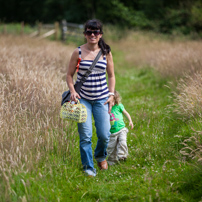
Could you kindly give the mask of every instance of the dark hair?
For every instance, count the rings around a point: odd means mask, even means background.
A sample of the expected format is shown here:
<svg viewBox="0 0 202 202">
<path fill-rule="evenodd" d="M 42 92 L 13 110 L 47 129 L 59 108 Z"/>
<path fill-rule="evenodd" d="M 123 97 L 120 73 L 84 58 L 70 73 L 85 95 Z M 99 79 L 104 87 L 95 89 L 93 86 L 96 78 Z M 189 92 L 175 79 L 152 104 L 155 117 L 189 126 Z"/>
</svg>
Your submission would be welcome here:
<svg viewBox="0 0 202 202">
<path fill-rule="evenodd" d="M 100 30 L 100 33 L 103 34 L 102 25 L 101 21 L 96 19 L 91 19 L 93 20 L 89 20 L 85 23 L 84 28 L 84 35 L 85 33 L 87 30 L 87 29 L 96 30 Z M 101 37 L 98 43 L 98 45 L 101 49 L 103 54 L 104 55 L 108 54 L 111 50 L 110 46 L 109 45 L 105 43 L 104 39 Z"/>
</svg>

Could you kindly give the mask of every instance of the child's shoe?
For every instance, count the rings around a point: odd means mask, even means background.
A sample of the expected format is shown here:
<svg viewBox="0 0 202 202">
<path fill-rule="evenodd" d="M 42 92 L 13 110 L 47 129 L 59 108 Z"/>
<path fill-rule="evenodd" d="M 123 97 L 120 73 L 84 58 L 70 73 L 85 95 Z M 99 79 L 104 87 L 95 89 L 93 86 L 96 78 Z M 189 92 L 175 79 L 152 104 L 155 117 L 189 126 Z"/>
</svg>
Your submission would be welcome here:
<svg viewBox="0 0 202 202">
<path fill-rule="evenodd" d="M 126 161 L 127 158 L 126 157 L 123 157 L 119 158 L 119 160 L 120 162 L 125 161 Z"/>
</svg>

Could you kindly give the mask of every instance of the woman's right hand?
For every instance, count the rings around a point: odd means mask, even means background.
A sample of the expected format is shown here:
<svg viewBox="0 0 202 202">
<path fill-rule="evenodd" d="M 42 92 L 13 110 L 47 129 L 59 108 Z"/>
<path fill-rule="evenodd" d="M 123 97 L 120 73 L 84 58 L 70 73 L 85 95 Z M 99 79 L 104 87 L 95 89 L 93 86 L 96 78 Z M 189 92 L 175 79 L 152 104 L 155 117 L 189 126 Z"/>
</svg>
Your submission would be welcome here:
<svg viewBox="0 0 202 202">
<path fill-rule="evenodd" d="M 81 98 L 77 92 L 75 91 L 73 92 L 71 92 L 70 100 L 76 102 L 77 102 L 77 99 L 81 99 Z"/>
</svg>

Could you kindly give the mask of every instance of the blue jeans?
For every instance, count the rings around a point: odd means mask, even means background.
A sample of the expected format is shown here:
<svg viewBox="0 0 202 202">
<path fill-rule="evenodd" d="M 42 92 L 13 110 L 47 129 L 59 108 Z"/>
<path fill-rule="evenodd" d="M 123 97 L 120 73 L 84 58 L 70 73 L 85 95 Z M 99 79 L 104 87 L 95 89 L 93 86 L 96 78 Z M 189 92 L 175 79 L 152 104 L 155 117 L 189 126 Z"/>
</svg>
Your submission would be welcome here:
<svg viewBox="0 0 202 202">
<path fill-rule="evenodd" d="M 97 100 L 92 101 L 81 98 L 80 101 L 81 104 L 85 105 L 85 106 L 87 110 L 87 119 L 85 123 L 78 123 L 78 130 L 80 138 L 80 149 L 81 159 L 84 171 L 85 170 L 95 170 L 94 167 L 92 151 L 92 141 L 91 143 L 92 135 L 92 115 L 93 115 L 95 122 L 96 131 L 98 139 L 96 147 L 94 152 L 94 156 L 98 163 L 106 159 L 107 153 L 106 149 L 107 149 L 108 144 L 110 136 L 110 116 L 108 113 L 108 104 L 104 105 L 108 98 Z"/>
</svg>

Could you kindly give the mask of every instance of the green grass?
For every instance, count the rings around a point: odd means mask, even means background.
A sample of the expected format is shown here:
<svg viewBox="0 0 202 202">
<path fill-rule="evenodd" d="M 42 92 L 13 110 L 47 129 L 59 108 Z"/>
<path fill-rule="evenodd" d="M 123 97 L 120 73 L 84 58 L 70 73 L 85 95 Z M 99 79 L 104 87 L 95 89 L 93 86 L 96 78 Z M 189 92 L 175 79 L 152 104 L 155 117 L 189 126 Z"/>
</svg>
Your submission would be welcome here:
<svg viewBox="0 0 202 202">
<path fill-rule="evenodd" d="M 7 25 L 1 24 L 0 25 L 0 34 L 3 33 L 4 33 L 5 29 L 5 25 L 6 27 L 6 32 L 7 34 L 20 35 L 22 30 L 21 25 L 22 24 L 16 23 L 12 23 L 8 24 L 5 24 Z M 23 32 L 25 33 L 23 34 L 30 34 L 35 31 L 36 31 L 37 28 L 36 27 L 32 27 L 29 25 L 27 25 L 25 24 Z"/>
</svg>

